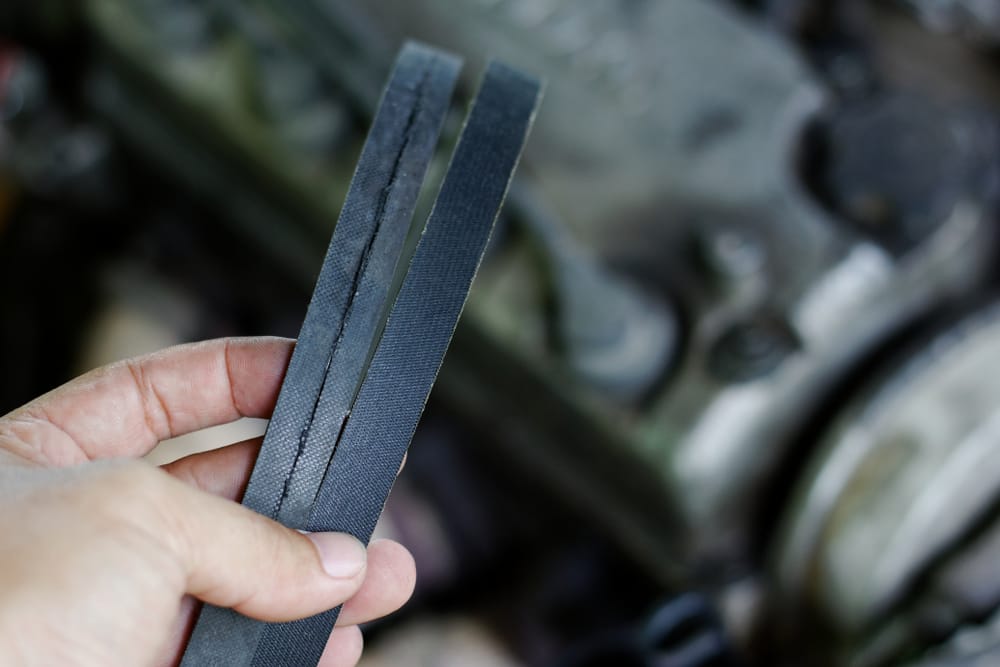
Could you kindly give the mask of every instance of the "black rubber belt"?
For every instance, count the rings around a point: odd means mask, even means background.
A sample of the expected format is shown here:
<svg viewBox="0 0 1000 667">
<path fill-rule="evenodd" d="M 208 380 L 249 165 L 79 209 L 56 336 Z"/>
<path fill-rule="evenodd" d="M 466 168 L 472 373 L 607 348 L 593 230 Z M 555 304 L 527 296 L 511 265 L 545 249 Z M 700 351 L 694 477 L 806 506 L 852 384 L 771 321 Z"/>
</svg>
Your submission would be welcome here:
<svg viewBox="0 0 1000 667">
<path fill-rule="evenodd" d="M 388 304 L 388 292 L 413 215 L 417 197 L 440 134 L 460 67 L 459 59 L 416 44 L 407 44 L 402 50 L 378 108 L 333 235 L 243 502 L 257 512 L 303 529 L 346 414 L 359 387 Z M 188 667 L 249 665 L 264 625 L 233 611 L 206 605 L 201 613 L 181 664 Z M 325 397 L 326 410 L 317 411 L 321 396 Z"/>
<path fill-rule="evenodd" d="M 408 447 L 454 331 L 527 136 L 540 95 L 539 82 L 499 63 L 489 64 L 426 227 L 415 252 L 315 502 L 306 528 L 313 531 L 341 531 L 368 542 Z M 252 665 L 256 667 L 316 665 L 339 613 L 339 608 L 293 623 L 268 625 Z"/>
<path fill-rule="evenodd" d="M 390 313 L 385 307 L 388 291 L 403 270 L 397 264 L 406 230 L 458 70 L 457 59 L 410 44 L 402 52 L 383 97 L 341 215 L 243 504 L 296 528 L 349 532 L 367 543 L 383 507 L 444 356 L 527 135 L 540 94 L 538 82 L 498 63 L 489 64 L 428 223 L 410 262 Z M 259 667 L 313 665 L 318 662 L 340 608 L 298 622 L 267 625 L 228 610 L 205 606 L 181 665 L 190 666 L 254 665 Z"/>
</svg>

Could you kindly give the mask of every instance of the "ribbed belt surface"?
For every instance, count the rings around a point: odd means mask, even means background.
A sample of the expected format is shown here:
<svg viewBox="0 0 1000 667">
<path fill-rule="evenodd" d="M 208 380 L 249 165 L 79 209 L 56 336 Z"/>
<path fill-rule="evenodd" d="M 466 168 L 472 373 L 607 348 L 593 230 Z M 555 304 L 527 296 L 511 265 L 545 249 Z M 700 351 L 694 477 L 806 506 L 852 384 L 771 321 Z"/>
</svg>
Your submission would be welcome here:
<svg viewBox="0 0 1000 667">
<path fill-rule="evenodd" d="M 540 95 L 539 82 L 496 62 L 488 66 L 424 232 L 407 267 L 397 265 L 414 203 L 441 126 L 458 68 L 457 59 L 409 44 L 401 54 L 380 105 L 336 229 L 247 492 L 246 505 L 291 526 L 315 531 L 342 530 L 367 543 L 402 461 L 451 338 L 529 130 Z M 227 610 L 205 606 L 181 665 L 253 665 L 259 667 L 317 664 L 340 608 L 294 623 L 264 624 Z M 406 272 L 391 309 L 386 308 L 393 275 Z"/>
</svg>

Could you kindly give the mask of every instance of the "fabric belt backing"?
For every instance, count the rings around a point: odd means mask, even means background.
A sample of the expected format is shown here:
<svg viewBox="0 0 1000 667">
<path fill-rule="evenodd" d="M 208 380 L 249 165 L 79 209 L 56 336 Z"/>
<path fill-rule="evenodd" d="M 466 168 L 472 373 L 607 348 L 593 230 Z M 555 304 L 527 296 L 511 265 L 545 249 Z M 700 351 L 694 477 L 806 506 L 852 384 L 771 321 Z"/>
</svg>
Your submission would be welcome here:
<svg viewBox="0 0 1000 667">
<path fill-rule="evenodd" d="M 367 543 L 384 505 L 445 354 L 531 126 L 540 96 L 540 82 L 497 62 L 488 65 L 426 226 L 415 222 L 422 234 L 410 261 L 400 261 L 416 201 L 443 124 L 460 67 L 458 58 L 411 42 L 403 48 L 382 97 L 339 218 L 246 493 L 242 504 L 296 529 L 347 532 Z M 316 665 L 339 613 L 339 608 L 300 621 L 275 625 L 254 621 L 232 610 L 205 605 L 181 663 L 184 667 Z M 400 284 L 397 295 L 390 294 L 393 284 Z"/>
</svg>

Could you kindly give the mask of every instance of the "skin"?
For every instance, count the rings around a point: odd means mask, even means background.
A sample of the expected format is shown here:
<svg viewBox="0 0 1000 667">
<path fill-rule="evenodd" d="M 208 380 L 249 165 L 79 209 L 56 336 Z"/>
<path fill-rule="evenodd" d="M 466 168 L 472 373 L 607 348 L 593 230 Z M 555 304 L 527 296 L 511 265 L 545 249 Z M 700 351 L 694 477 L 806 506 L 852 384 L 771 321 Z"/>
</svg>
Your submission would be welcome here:
<svg viewBox="0 0 1000 667">
<path fill-rule="evenodd" d="M 181 346 L 93 371 L 0 418 L 0 664 L 35 666 L 70 665 L 104 667 L 177 664 L 191 628 L 198 600 L 233 608 L 246 615 L 266 621 L 292 621 L 346 603 L 320 664 L 326 667 L 355 665 L 363 645 L 357 625 L 392 612 L 408 600 L 416 580 L 413 559 L 403 547 L 391 541 L 375 541 L 367 550 L 350 536 L 327 533 L 302 535 L 234 503 L 244 491 L 260 442 L 251 441 L 192 456 L 158 468 L 139 459 L 162 440 L 245 416 L 267 417 L 273 408 L 294 342 L 275 338 L 218 340 Z"/>
</svg>

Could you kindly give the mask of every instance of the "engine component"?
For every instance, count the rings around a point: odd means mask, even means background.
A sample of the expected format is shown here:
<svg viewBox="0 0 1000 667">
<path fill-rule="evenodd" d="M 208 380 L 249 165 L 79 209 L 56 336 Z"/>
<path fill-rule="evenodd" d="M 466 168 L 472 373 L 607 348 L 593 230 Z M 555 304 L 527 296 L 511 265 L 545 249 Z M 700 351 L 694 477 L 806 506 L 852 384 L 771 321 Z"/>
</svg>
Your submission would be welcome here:
<svg viewBox="0 0 1000 667">
<path fill-rule="evenodd" d="M 679 345 L 679 324 L 674 310 L 662 300 L 643 292 L 641 288 L 592 257 L 572 238 L 565 225 L 530 187 L 523 184 L 514 193 L 517 218 L 537 245 L 552 294 L 553 309 L 551 329 L 555 340 L 553 344 L 580 381 L 595 388 L 600 394 L 628 402 L 645 396 L 661 381 L 675 359 Z"/>
<path fill-rule="evenodd" d="M 919 644 L 922 638 L 949 635 L 958 625 L 981 617 L 1000 605 L 1000 581 L 987 563 L 996 563 L 999 529 L 993 513 L 1000 498 L 1000 383 L 1000 307 L 994 306 L 963 321 L 920 348 L 902 367 L 891 374 L 842 416 L 814 461 L 786 518 L 785 536 L 776 550 L 774 573 L 789 604 L 824 619 L 839 637 L 863 637 L 893 610 L 914 607 L 899 616 L 889 636 L 879 637 L 863 664 L 872 664 Z M 915 585 L 929 590 L 914 603 Z"/>
<path fill-rule="evenodd" d="M 828 122 L 817 127 L 813 136 L 822 143 L 821 154 L 814 159 L 818 192 L 842 218 L 856 225 L 866 235 L 896 253 L 901 253 L 918 245 L 953 215 L 958 207 L 983 191 L 981 184 L 984 161 L 975 142 L 990 134 L 988 127 L 976 127 L 973 120 L 962 118 L 926 100 L 904 95 L 883 95 L 841 105 Z"/>
<path fill-rule="evenodd" d="M 620 631 L 595 638 L 572 652 L 571 656 L 560 662 L 560 667 L 604 667 L 608 665 L 618 665 L 622 667 L 736 667 L 737 663 L 731 652 L 715 611 L 703 596 L 693 593 L 688 593 L 666 602 L 653 612 L 637 629 Z"/>
<path fill-rule="evenodd" d="M 48 0 L 0 10 L 0 31 L 10 15 L 39 54 L 37 73 L 63 76 L 58 96 L 36 96 L 27 67 L 0 126 L 6 201 L 3 292 L 18 326 L 2 332 L 17 356 L 3 364 L 18 391 L 57 379 L 62 359 L 21 352 L 58 347 L 32 332 L 65 332 L 86 313 L 95 267 L 113 254 L 134 255 L 194 299 L 192 336 L 268 331 L 293 334 L 346 184 L 360 129 L 373 110 L 392 46 L 408 35 L 443 45 L 477 62 L 488 52 L 545 74 L 553 82 L 507 216 L 483 268 L 435 391 L 440 410 L 477 433 L 461 441 L 492 462 L 484 467 L 521 492 L 530 485 L 545 506 L 558 500 L 590 532 L 616 544 L 616 579 L 632 581 L 632 610 L 687 589 L 710 591 L 742 649 L 769 664 L 802 664 L 754 620 L 802 629 L 808 609 L 827 617 L 808 625 L 816 644 L 862 664 L 975 655 L 961 637 L 987 639 L 996 601 L 991 568 L 996 532 L 959 500 L 949 522 L 907 518 L 928 508 L 937 486 L 872 488 L 921 534 L 902 557 L 893 530 L 870 538 L 887 548 L 869 556 L 899 579 L 848 574 L 870 563 L 841 554 L 825 530 L 853 527 L 843 540 L 861 540 L 863 514 L 892 529 L 888 511 L 860 502 L 788 510 L 790 489 L 819 442 L 844 444 L 822 430 L 901 342 L 911 342 L 971 293 L 995 291 L 997 159 L 995 62 L 947 33 L 933 35 L 888 3 L 781 0 L 505 0 L 323 1 Z M 825 577 L 795 576 L 777 598 L 762 570 L 779 518 L 805 536 L 797 565 Z M 564 634 L 526 614 L 536 633 L 512 631 L 508 646 L 545 645 L 519 657 L 543 661 L 556 646 L 635 617 L 602 610 Z M 36 265 L 57 266 L 66 247 L 75 249 L 57 283 L 77 286 L 65 320 L 42 326 L 31 304 L 50 292 Z M 599 579 L 594 566 L 568 606 L 586 609 L 587 584 L 602 601 L 622 589 Z M 947 462 L 952 451 L 928 428 L 919 460 Z M 974 3 L 911 1 L 913 7 L 971 13 Z M 902 459 L 899 474 L 944 475 Z M 841 496 L 872 470 L 859 462 Z M 555 535 L 559 517 L 538 532 Z M 456 509 L 460 493 L 438 503 Z"/>
<path fill-rule="evenodd" d="M 902 0 L 903 3 L 915 11 L 928 26 L 935 30 L 952 31 L 958 32 L 978 42 L 994 44 L 1000 41 L 1000 7 L 989 0 Z"/>
</svg>

